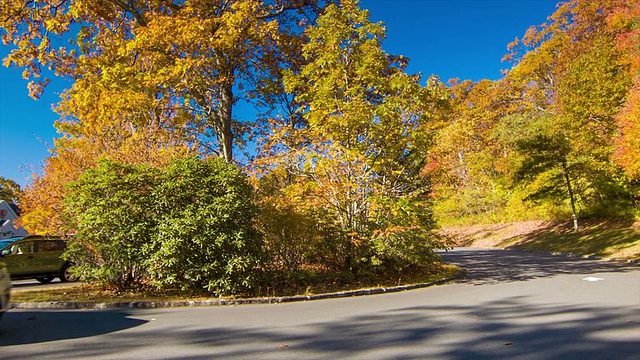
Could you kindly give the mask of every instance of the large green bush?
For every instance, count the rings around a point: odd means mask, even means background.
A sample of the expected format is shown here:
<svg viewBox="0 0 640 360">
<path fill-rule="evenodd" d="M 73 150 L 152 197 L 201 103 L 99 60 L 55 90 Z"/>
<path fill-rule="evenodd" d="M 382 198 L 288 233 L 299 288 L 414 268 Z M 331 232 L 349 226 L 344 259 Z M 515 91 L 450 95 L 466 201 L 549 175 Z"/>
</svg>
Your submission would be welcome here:
<svg viewBox="0 0 640 360">
<path fill-rule="evenodd" d="M 97 169 L 89 171 L 73 184 L 65 203 L 67 216 L 78 235 L 71 242 L 69 255 L 78 263 L 78 270 L 83 277 L 99 281 L 108 286 L 121 290 L 143 285 L 151 285 L 158 289 L 177 288 L 199 291 L 206 290 L 217 295 L 229 294 L 251 286 L 252 272 L 260 262 L 261 244 L 253 223 L 256 211 L 253 201 L 253 191 L 246 178 L 236 167 L 219 159 L 202 160 L 192 157 L 175 160 L 166 167 L 157 169 L 142 165 L 133 166 L 110 161 L 101 161 Z"/>
<path fill-rule="evenodd" d="M 204 288 L 216 294 L 229 294 L 251 286 L 254 270 L 259 261 L 261 242 L 254 226 L 257 209 L 253 202 L 253 189 L 238 168 L 219 159 L 201 161 L 194 158 L 187 158 L 173 163 L 163 170 L 163 180 L 153 191 L 159 221 L 153 235 L 154 248 L 147 263 L 155 285 L 160 287 L 177 285 L 184 289 L 198 290 Z"/>
<path fill-rule="evenodd" d="M 142 165 L 134 166 L 103 160 L 96 169 L 88 171 L 76 182 L 71 184 L 65 202 L 66 216 L 70 226 L 76 233 L 69 247 L 69 256 L 78 264 L 75 268 L 84 279 L 97 280 L 107 286 L 122 290 L 128 289 L 144 282 L 148 272 L 145 266 L 157 219 L 153 211 L 154 207 L 152 191 L 159 178 L 159 171 Z"/>
</svg>

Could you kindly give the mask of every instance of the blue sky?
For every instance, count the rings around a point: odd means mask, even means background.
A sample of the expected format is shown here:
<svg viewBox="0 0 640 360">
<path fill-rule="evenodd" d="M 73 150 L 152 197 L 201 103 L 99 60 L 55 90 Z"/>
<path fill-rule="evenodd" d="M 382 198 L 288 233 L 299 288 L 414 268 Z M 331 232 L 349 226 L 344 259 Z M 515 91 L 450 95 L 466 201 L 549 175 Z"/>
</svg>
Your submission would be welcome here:
<svg viewBox="0 0 640 360">
<path fill-rule="evenodd" d="M 500 78 L 500 70 L 509 67 L 500 61 L 506 52 L 506 47 L 516 36 L 521 37 L 529 26 L 541 24 L 556 8 L 557 0 L 361 0 L 361 7 L 369 9 L 371 21 L 384 21 L 387 29 L 387 38 L 383 46 L 387 52 L 411 58 L 408 72 L 421 73 L 426 77 L 433 74 L 438 75 L 444 81 L 453 78 L 477 80 Z M 40 168 L 44 159 L 50 154 L 48 150 L 53 144 L 53 138 L 58 136 L 52 125 L 59 118 L 50 108 L 58 101 L 60 92 L 70 84 L 65 80 L 55 80 L 38 102 L 29 98 L 25 80 L 21 78 L 21 69 L 0 67 L 0 176 L 10 178 L 23 186 L 29 183 L 31 171 Z M 10 49 L 0 45 L 0 57 L 4 58 Z"/>
</svg>

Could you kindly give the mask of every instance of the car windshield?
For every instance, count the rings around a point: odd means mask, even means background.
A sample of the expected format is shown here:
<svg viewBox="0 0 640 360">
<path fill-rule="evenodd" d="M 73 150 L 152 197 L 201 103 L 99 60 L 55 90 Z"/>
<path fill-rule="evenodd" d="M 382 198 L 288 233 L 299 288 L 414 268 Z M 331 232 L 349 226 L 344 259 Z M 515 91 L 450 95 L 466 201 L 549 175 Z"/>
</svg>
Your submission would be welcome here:
<svg viewBox="0 0 640 360">
<path fill-rule="evenodd" d="M 8 239 L 0 240 L 0 249 L 3 249 L 8 245 L 20 239 L 21 238 L 12 238 Z"/>
</svg>

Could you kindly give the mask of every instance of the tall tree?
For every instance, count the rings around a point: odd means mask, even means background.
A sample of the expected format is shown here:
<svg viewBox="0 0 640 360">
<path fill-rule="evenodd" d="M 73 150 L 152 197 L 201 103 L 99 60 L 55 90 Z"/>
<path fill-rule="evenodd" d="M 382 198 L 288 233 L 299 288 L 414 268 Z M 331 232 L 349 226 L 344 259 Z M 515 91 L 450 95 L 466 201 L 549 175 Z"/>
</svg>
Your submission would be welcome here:
<svg viewBox="0 0 640 360">
<path fill-rule="evenodd" d="M 428 204 L 428 182 L 419 174 L 424 162 L 422 154 L 429 139 L 427 128 L 428 115 L 425 110 L 437 85 L 434 80 L 427 89 L 419 84 L 420 77 L 405 74 L 408 58 L 386 54 L 381 45 L 385 35 L 384 26 L 369 20 L 367 11 L 359 9 L 357 1 L 347 0 L 339 7 L 331 4 L 318 20 L 318 25 L 310 28 L 304 33 L 310 38 L 303 48 L 303 55 L 308 62 L 297 72 L 291 70 L 285 78 L 286 90 L 297 94 L 298 112 L 305 121 L 295 126 L 286 125 L 275 130 L 275 139 L 295 139 L 278 143 L 289 147 L 280 154 L 282 163 L 299 182 L 308 183 L 297 196 L 307 196 L 310 202 L 330 211 L 328 219 L 340 230 L 343 241 L 337 248 L 344 252 L 344 266 L 353 270 L 365 265 L 392 262 L 396 259 L 407 259 L 416 254 L 428 255 L 438 243 L 435 236 L 428 234 L 434 225 Z M 408 252 L 399 251 L 400 246 Z"/>
<path fill-rule="evenodd" d="M 167 110 L 164 121 L 171 121 L 178 114 L 178 123 L 182 123 L 185 113 L 200 136 L 212 138 L 218 144 L 212 149 L 228 161 L 233 160 L 232 148 L 238 127 L 234 125 L 233 106 L 239 98 L 234 91 L 245 89 L 266 64 L 283 59 L 276 56 L 279 41 L 299 29 L 297 23 L 317 10 L 317 0 L 281 0 L 131 1 L 101 0 L 87 3 L 70 0 L 18 1 L 2 2 L 0 14 L 5 21 L 2 25 L 3 43 L 16 46 L 5 60 L 5 64 L 25 68 L 24 76 L 32 80 L 29 86 L 32 96 L 37 97 L 49 81 L 41 78 L 45 66 L 60 76 L 69 76 L 75 80 L 74 87 L 66 93 L 67 102 L 75 108 L 61 107 L 62 115 L 85 115 L 95 108 L 113 115 L 124 109 L 137 112 L 138 101 L 155 102 L 154 107 Z M 103 125 L 109 116 L 86 116 L 76 119 L 90 127 Z M 110 111 L 115 92 L 126 105 Z M 72 45 L 59 45 L 59 38 L 72 41 Z M 298 10 L 300 15 L 291 17 L 288 10 Z M 120 116 L 111 116 L 112 121 L 121 121 Z M 140 90 L 148 99 L 139 99 Z M 108 91 L 96 96 L 103 88 Z M 175 113 L 176 106 L 184 111 Z"/>
<path fill-rule="evenodd" d="M 37 177 L 27 195 L 25 225 L 52 232 L 59 224 L 58 213 L 66 182 L 75 180 L 82 172 L 96 165 L 98 158 L 105 157 L 129 163 L 163 164 L 169 156 L 188 152 L 215 153 L 229 162 L 233 161 L 233 141 L 242 141 L 246 128 L 234 119 L 233 108 L 240 99 L 263 98 L 263 105 L 275 99 L 260 96 L 269 90 L 267 84 L 280 82 L 279 78 L 273 78 L 295 55 L 285 56 L 288 52 L 299 53 L 300 41 L 290 41 L 303 30 L 305 20 L 313 21 L 323 1 L 307 0 L 161 0 L 124 1 L 116 0 L 79 1 L 75 0 L 17 0 L 1 2 L 0 15 L 4 21 L 0 26 L 3 43 L 14 48 L 4 60 L 4 65 L 24 68 L 23 76 L 29 80 L 30 95 L 37 98 L 48 83 L 47 76 L 62 76 L 73 80 L 72 86 L 64 92 L 56 110 L 62 117 L 55 125 L 64 136 L 58 140 L 42 176 Z"/>
</svg>

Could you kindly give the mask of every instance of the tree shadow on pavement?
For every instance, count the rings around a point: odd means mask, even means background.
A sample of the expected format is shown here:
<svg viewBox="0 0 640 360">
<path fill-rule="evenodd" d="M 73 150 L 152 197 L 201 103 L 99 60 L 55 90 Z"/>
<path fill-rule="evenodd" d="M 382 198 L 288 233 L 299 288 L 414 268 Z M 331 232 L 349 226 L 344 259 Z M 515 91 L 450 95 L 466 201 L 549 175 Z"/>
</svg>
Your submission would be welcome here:
<svg viewBox="0 0 640 360">
<path fill-rule="evenodd" d="M 281 326 L 275 322 L 271 328 L 261 329 L 216 323 L 214 314 L 208 328 L 195 329 L 184 326 L 176 326 L 160 332 L 142 329 L 103 341 L 93 341 L 88 346 L 66 343 L 58 344 L 57 348 L 29 354 L 33 356 L 54 359 L 95 358 L 127 359 L 136 354 L 136 359 L 289 359 L 480 359 L 637 359 L 640 330 L 637 308 L 609 308 L 562 306 L 533 306 L 521 297 L 477 304 L 473 306 L 420 306 L 381 311 L 366 315 L 352 316 L 331 321 L 293 326 Z M 103 316 L 113 316 L 112 312 L 85 314 L 97 321 Z M 152 354 L 153 348 L 181 350 L 170 353 Z M 20 359 L 10 353 L 3 359 Z"/>
<path fill-rule="evenodd" d="M 572 302 L 553 299 L 541 302 L 526 295 L 479 299 L 472 296 L 479 293 L 461 289 L 476 289 L 485 293 L 491 289 L 460 286 L 453 286 L 419 291 L 353 299 L 337 299 L 320 302 L 273 305 L 238 307 L 163 310 L 51 311 L 10 311 L 0 323 L 0 358 L 6 360 L 30 358 L 65 359 L 320 359 L 575 359 L 637 359 L 640 340 L 640 300 L 633 306 Z M 570 274 L 637 271 L 637 266 L 509 251 L 496 251 L 458 249 L 443 256 L 467 269 L 470 282 L 475 285 L 505 283 Z M 358 301 L 355 311 L 330 314 L 332 309 Z M 320 309 L 327 311 L 325 320 L 307 321 L 305 317 Z M 158 317 L 152 323 L 130 317 Z M 237 316 L 244 311 L 256 315 L 243 319 Z M 260 315 L 271 321 L 265 326 L 257 319 Z M 404 294 L 411 295 L 411 302 L 400 302 Z M 236 315 L 223 318 L 222 313 Z M 172 323 L 167 316 L 178 320 Z"/>
<path fill-rule="evenodd" d="M 493 284 L 509 282 L 524 281 L 539 278 L 545 278 L 563 274 L 589 274 L 614 271 L 619 272 L 637 271 L 640 267 L 633 264 L 608 262 L 561 256 L 555 256 L 532 252 L 526 252 L 515 250 L 486 250 L 466 248 L 459 248 L 442 255 L 444 261 L 459 266 L 466 271 L 466 277 L 459 282 L 477 285 Z"/>
<path fill-rule="evenodd" d="M 92 311 L 60 311 L 42 310 L 40 311 L 10 311 L 5 314 L 0 324 L 0 347 L 12 345 L 30 344 L 88 337 L 120 331 L 144 324 L 147 321 L 130 318 L 128 311 L 112 311 L 108 312 Z M 0 351 L 0 359 L 3 357 Z"/>
</svg>

